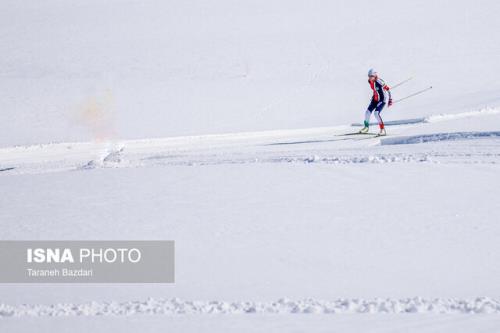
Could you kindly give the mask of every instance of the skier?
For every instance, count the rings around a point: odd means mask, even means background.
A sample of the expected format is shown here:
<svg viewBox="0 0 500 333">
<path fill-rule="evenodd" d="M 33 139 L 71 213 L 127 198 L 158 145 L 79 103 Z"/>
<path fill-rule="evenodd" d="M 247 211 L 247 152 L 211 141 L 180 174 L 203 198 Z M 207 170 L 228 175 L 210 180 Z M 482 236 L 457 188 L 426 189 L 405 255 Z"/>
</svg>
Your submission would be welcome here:
<svg viewBox="0 0 500 333">
<path fill-rule="evenodd" d="M 381 136 L 386 135 L 383 121 L 380 115 L 382 110 L 386 104 L 386 99 L 388 107 L 392 106 L 392 99 L 390 89 L 383 80 L 378 77 L 378 73 L 373 69 L 368 70 L 368 82 L 373 92 L 373 95 L 370 103 L 365 113 L 364 127 L 358 133 L 368 133 L 369 129 L 369 123 L 372 111 L 373 112 L 378 122 L 380 130 L 378 135 Z"/>
</svg>

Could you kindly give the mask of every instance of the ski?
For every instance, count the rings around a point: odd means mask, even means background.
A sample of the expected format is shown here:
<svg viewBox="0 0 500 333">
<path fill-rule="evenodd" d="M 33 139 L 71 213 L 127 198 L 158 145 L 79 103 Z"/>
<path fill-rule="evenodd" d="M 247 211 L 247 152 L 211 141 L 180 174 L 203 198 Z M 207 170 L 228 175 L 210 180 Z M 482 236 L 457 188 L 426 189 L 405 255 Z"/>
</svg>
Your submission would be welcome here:
<svg viewBox="0 0 500 333">
<path fill-rule="evenodd" d="M 7 167 L 5 168 L 0 168 L 0 172 L 2 172 L 12 170 L 15 168 L 13 167 Z"/>
<path fill-rule="evenodd" d="M 374 133 L 366 133 L 354 132 L 352 133 L 338 134 L 334 136 L 345 136 L 362 135 L 370 135 L 374 136 L 378 134 Z"/>
<path fill-rule="evenodd" d="M 386 136 L 388 135 L 383 135 L 373 134 L 375 135 L 371 135 L 367 137 L 357 138 L 352 139 L 356 141 L 367 140 L 381 138 Z"/>
</svg>

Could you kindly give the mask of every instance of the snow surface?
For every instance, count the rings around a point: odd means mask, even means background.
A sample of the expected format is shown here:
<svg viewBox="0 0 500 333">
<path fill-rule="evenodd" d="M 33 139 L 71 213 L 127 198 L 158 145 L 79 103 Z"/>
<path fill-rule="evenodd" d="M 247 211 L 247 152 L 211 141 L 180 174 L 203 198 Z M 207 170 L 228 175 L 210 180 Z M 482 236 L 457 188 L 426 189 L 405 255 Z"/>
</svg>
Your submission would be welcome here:
<svg viewBox="0 0 500 333">
<path fill-rule="evenodd" d="M 283 299 L 273 302 L 235 302 L 213 301 L 208 302 L 198 301 L 183 301 L 178 299 L 162 300 L 151 299 L 141 302 L 137 301 L 120 303 L 116 302 L 73 304 L 39 305 L 24 305 L 16 306 L 0 305 L 0 317 L 43 316 L 54 317 L 65 316 L 115 316 L 146 315 L 216 314 L 308 314 L 312 313 L 335 314 L 379 314 L 383 313 L 392 314 L 427 313 L 444 314 L 500 314 L 500 302 L 483 297 L 472 300 L 454 299 L 435 299 L 431 300 L 418 298 L 406 299 L 378 299 L 370 300 L 348 299 L 341 299 L 333 301 L 318 301 L 309 299 L 298 301 Z"/>
<path fill-rule="evenodd" d="M 0 286 L 2 296 L 1 315 L 8 322 L 18 317 L 127 315 L 152 314 L 165 315 L 256 312 L 260 314 L 286 316 L 306 312 L 336 315 L 351 313 L 440 313 L 457 314 L 486 313 L 498 316 L 498 283 L 500 254 L 497 250 L 500 228 L 492 211 L 500 210 L 498 176 L 500 161 L 500 137 L 488 134 L 500 124 L 500 115 L 476 112 L 467 117 L 448 117 L 447 121 L 395 125 L 388 128 L 390 136 L 382 138 L 362 135 L 342 136 L 357 129 L 348 126 L 175 138 L 51 144 L 0 149 L 0 164 L 14 168 L 0 173 L 2 182 L 10 194 L 1 198 L 3 237 L 9 239 L 175 239 L 177 251 L 176 283 L 172 285 L 20 285 Z M 459 133 L 481 133 L 485 135 L 465 135 L 446 140 L 417 143 L 397 134 L 433 133 L 441 139 L 443 126 Z M 399 140 L 398 144 L 381 144 L 386 140 Z M 289 296 L 287 301 L 272 301 Z"/>
<path fill-rule="evenodd" d="M 457 332 L 471 333 L 484 332 L 497 332 L 500 324 L 500 317 L 496 315 L 489 316 L 479 315 L 427 315 L 421 314 L 399 315 L 384 314 L 379 316 L 375 315 L 268 315 L 250 314 L 252 315 L 236 315 L 202 316 L 198 315 L 164 316 L 145 315 L 141 316 L 109 316 L 93 317 L 91 321 L 86 317 L 25 317 L 20 321 L 3 321 L 3 328 L 7 331 L 17 332 L 21 329 L 44 333 L 65 332 L 69 326 L 72 332 L 84 333 L 89 332 L 158 332 L 162 331 L 175 332 L 309 332 L 345 332 L 349 333 L 364 332 L 384 333 L 390 332 L 428 333 Z"/>
<path fill-rule="evenodd" d="M 427 3 L 392 0 L 288 1 L 244 1 L 218 0 L 215 4 L 202 1 L 121 0 L 64 2 L 59 0 L 35 1 L 3 0 L 0 5 L 0 92 L 0 147 L 48 142 L 85 141 L 95 138 L 139 138 L 312 127 L 338 125 L 359 121 L 368 102 L 369 90 L 365 80 L 368 68 L 376 67 L 389 84 L 395 84 L 411 76 L 415 78 L 394 91 L 395 100 L 432 84 L 432 91 L 401 103 L 386 113 L 387 118 L 418 118 L 429 114 L 462 112 L 499 103 L 500 41 L 497 33 L 500 2 L 493 0 L 479 2 L 440 0 Z"/>
<path fill-rule="evenodd" d="M 499 2 L 491 0 L 414 2 L 386 1 L 200 1 L 23 1 L 3 0 L 0 5 L 0 185 L 5 195 L 0 197 L 0 239 L 172 239 L 176 241 L 176 283 L 172 285 L 0 285 L 0 331 L 10 332 L 203 331 L 318 331 L 496 332 L 500 324 L 500 226 L 497 213 L 500 209 L 500 69 Z M 365 70 L 375 66 L 390 85 L 414 75 L 414 79 L 393 91 L 396 99 L 431 85 L 433 90 L 383 111 L 389 136 L 344 135 L 358 131 L 369 96 Z"/>
</svg>

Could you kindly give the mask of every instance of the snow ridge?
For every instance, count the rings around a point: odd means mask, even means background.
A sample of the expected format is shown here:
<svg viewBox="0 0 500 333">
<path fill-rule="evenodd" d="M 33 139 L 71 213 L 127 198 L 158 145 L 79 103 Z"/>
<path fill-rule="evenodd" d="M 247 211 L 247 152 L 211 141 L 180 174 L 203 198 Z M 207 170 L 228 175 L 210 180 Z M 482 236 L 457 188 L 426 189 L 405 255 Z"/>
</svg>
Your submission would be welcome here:
<svg viewBox="0 0 500 333">
<path fill-rule="evenodd" d="M 446 141 L 463 140 L 467 140 L 485 138 L 496 138 L 500 137 L 500 131 L 490 131 L 486 132 L 462 132 L 440 133 L 426 134 L 424 135 L 406 136 L 390 138 L 386 138 L 381 140 L 381 145 L 413 144 L 431 142 Z"/>
<path fill-rule="evenodd" d="M 247 313 L 268 314 L 305 314 L 309 313 L 326 314 L 386 313 L 397 314 L 413 313 L 454 314 L 500 314 L 500 300 L 484 297 L 472 299 L 442 298 L 430 299 L 416 297 L 400 299 L 379 298 L 373 299 L 339 299 L 331 301 L 324 301 L 311 299 L 297 300 L 281 299 L 271 302 L 261 302 L 245 301 L 239 302 L 217 301 L 185 301 L 177 298 L 169 299 L 156 299 L 150 298 L 145 301 L 107 302 L 95 302 L 76 304 L 30 305 L 31 304 L 16 305 L 0 304 L 0 318 L 16 317 L 91 316 L 120 316 L 152 314 L 163 315 L 204 314 L 243 314 Z"/>
<path fill-rule="evenodd" d="M 500 108 L 485 107 L 481 109 L 457 113 L 445 113 L 430 115 L 425 117 L 419 118 L 405 119 L 384 121 L 385 126 L 412 125 L 416 124 L 429 123 L 434 123 L 438 122 L 445 121 L 475 117 L 487 116 L 500 114 Z M 365 124 L 357 122 L 350 125 L 359 127 Z M 370 122 L 370 126 L 375 126 L 379 124 L 376 122 Z"/>
<path fill-rule="evenodd" d="M 431 115 L 424 118 L 424 122 L 429 123 L 466 118 L 480 116 L 484 116 L 495 115 L 500 113 L 500 108 L 495 108 L 488 107 L 477 110 L 469 111 L 465 112 L 449 114 L 441 114 Z"/>
</svg>

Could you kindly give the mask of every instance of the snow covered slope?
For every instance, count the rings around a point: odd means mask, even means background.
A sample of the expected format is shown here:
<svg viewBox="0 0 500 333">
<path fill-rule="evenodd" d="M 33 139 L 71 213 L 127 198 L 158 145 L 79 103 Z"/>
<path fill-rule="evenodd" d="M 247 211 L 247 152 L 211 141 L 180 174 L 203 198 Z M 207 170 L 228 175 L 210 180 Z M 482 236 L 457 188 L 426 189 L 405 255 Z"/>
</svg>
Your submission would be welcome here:
<svg viewBox="0 0 500 333">
<path fill-rule="evenodd" d="M 394 91 L 396 99 L 431 84 L 435 88 L 423 98 L 411 99 L 385 113 L 387 120 L 425 116 L 436 112 L 453 113 L 499 104 L 500 42 L 498 17 L 500 2 L 491 0 L 477 2 L 444 0 L 428 2 L 402 2 L 397 0 L 287 1 L 242 1 L 220 0 L 213 2 L 176 0 L 172 1 L 144 0 L 29 1 L 4 0 L 0 4 L 0 146 L 89 140 L 102 137 L 122 139 L 298 128 L 333 126 L 360 120 L 368 101 L 369 89 L 365 81 L 367 68 L 376 67 L 390 85 L 414 75 L 414 80 Z"/>
<path fill-rule="evenodd" d="M 495 108 L 452 115 L 428 116 L 420 122 L 400 120 L 387 127 L 390 135 L 384 138 L 362 135 L 343 136 L 360 128 L 346 125 L 340 127 L 97 143 L 69 143 L 0 149 L 0 164 L 8 170 L 0 172 L 0 179 L 10 194 L 0 199 L 3 237 L 7 239 L 175 239 L 177 244 L 177 276 L 175 285 L 0 286 L 3 304 L 0 311 L 4 319 L 13 316 L 80 316 L 148 314 L 257 313 L 263 314 L 388 312 L 393 313 L 498 313 L 498 255 L 499 226 L 491 212 L 499 209 L 500 117 Z M 436 322 L 431 320 L 429 328 L 435 328 Z M 475 298 L 485 294 L 494 298 Z"/>
<path fill-rule="evenodd" d="M 433 115 L 419 119 L 402 119 L 388 123 L 389 137 L 376 137 L 372 135 L 354 135 L 358 130 L 357 125 L 318 128 L 239 133 L 215 135 L 95 142 L 45 144 L 29 146 L 18 146 L 0 149 L 0 171 L 9 174 L 31 174 L 100 168 L 123 168 L 157 166 L 183 166 L 270 163 L 317 163 L 340 164 L 363 163 L 418 162 L 497 163 L 497 146 L 490 143 L 497 141 L 475 139 L 500 139 L 500 109 L 483 109 L 461 113 Z M 425 142 L 437 142 L 436 149 L 429 151 L 429 145 L 410 147 L 404 145 Z M 450 148 L 448 141 L 463 141 L 454 149 Z M 464 150 L 471 152 L 464 156 Z M 446 132 L 447 128 L 454 131 Z"/>
</svg>

